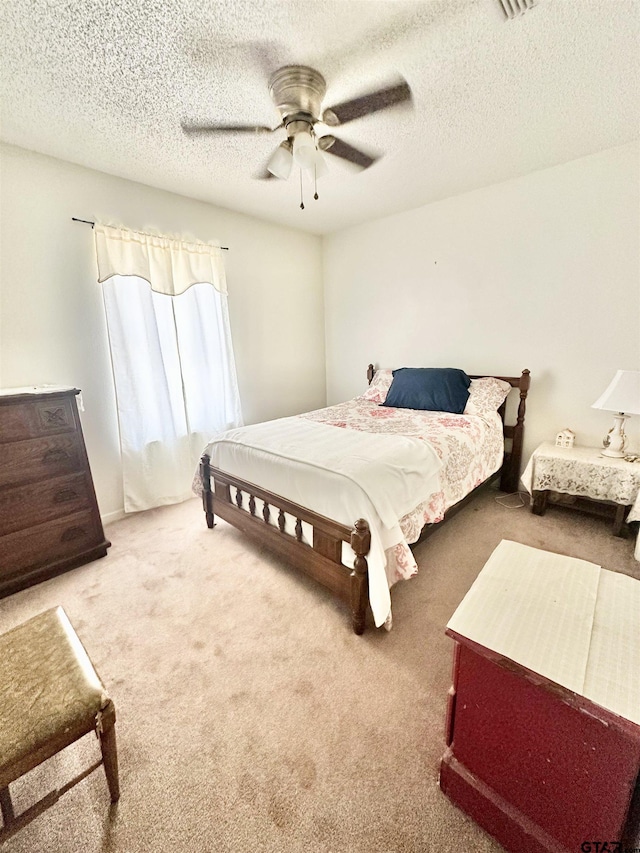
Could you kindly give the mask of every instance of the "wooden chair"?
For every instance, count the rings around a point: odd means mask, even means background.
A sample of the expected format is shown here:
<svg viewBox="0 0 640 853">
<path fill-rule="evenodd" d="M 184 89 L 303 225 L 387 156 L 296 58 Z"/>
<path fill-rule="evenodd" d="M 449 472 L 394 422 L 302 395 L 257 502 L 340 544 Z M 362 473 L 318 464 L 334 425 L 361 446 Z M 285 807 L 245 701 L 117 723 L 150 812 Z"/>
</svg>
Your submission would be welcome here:
<svg viewBox="0 0 640 853">
<path fill-rule="evenodd" d="M 0 832 L 0 843 L 56 802 L 61 796 L 103 763 L 112 803 L 119 799 L 119 787 L 115 729 L 115 708 L 62 607 L 57 607 L 46 611 L 0 636 L 0 807 L 4 824 Z M 102 758 L 68 783 L 47 795 L 20 815 L 15 815 L 9 791 L 9 784 L 94 729 L 100 741 Z"/>
</svg>

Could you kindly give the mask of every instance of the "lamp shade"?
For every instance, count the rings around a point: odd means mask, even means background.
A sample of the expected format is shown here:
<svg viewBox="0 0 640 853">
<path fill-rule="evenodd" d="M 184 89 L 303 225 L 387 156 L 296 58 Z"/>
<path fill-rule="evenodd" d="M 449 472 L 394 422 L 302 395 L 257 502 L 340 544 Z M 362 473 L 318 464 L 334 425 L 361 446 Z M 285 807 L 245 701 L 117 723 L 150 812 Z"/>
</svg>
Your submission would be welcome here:
<svg viewBox="0 0 640 853">
<path fill-rule="evenodd" d="M 628 414 L 640 414 L 640 371 L 618 370 L 613 379 L 602 395 L 592 404 L 592 408 Z"/>
<path fill-rule="evenodd" d="M 306 170 L 312 169 L 315 161 L 316 150 L 315 145 L 310 133 L 306 131 L 302 131 L 295 134 L 293 145 L 293 157 L 300 167 Z"/>
<path fill-rule="evenodd" d="M 292 147 L 289 141 L 285 140 L 277 147 L 271 156 L 267 164 L 267 170 L 276 177 L 285 180 L 289 179 L 293 163 Z"/>
</svg>

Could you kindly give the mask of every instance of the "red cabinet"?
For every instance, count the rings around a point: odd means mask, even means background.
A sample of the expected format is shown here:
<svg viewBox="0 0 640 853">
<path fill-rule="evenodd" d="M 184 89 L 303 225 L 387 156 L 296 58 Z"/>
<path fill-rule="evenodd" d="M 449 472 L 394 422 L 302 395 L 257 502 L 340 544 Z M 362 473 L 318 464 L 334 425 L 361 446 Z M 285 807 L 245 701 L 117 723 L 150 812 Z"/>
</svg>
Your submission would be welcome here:
<svg viewBox="0 0 640 853">
<path fill-rule="evenodd" d="M 440 785 L 445 794 L 511 852 L 530 853 L 633 848 L 640 830 L 639 809 L 640 733 L 640 707 L 626 715 L 637 699 L 638 673 L 630 669 L 623 684 L 626 650 L 630 666 L 635 668 L 640 640 L 640 611 L 629 618 L 618 610 L 615 589 L 634 606 L 640 582 L 608 571 L 602 584 L 602 568 L 594 566 L 592 586 L 583 561 L 575 561 L 553 584 L 554 572 L 568 558 L 555 555 L 537 583 L 535 566 L 546 558 L 540 551 L 525 578 L 524 589 L 514 592 L 518 585 L 518 555 L 533 556 L 515 543 L 510 543 L 484 577 L 478 576 L 479 587 L 459 606 L 446 631 L 456 642 L 446 725 L 447 748 L 441 762 Z M 573 619 L 576 607 L 580 615 L 565 637 L 548 639 L 548 632 Z M 544 659 L 536 653 L 535 644 L 542 629 L 547 643 Z M 572 690 L 537 669 L 559 673 L 575 686 Z M 546 625 L 540 626 L 540 612 L 550 615 Z M 529 655 L 528 667 L 513 659 Z M 488 618 L 483 625 L 479 609 L 484 607 Z M 616 660 L 616 673 L 611 672 L 611 661 Z"/>
</svg>

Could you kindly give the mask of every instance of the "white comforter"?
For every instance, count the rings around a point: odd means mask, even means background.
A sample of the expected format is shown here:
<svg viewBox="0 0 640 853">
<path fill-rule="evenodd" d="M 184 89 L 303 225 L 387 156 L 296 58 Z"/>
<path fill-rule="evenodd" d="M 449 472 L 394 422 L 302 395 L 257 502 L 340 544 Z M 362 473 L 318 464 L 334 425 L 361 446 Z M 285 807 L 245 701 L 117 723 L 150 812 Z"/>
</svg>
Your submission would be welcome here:
<svg viewBox="0 0 640 853">
<path fill-rule="evenodd" d="M 391 608 L 389 585 L 385 570 L 385 551 L 404 538 L 398 521 L 437 489 L 442 463 L 432 446 L 415 437 L 352 431 L 296 417 L 291 417 L 228 431 L 213 440 L 206 448 L 213 465 L 348 526 L 361 516 L 369 522 L 372 540 L 368 557 L 370 602 L 376 625 L 387 623 Z"/>
</svg>

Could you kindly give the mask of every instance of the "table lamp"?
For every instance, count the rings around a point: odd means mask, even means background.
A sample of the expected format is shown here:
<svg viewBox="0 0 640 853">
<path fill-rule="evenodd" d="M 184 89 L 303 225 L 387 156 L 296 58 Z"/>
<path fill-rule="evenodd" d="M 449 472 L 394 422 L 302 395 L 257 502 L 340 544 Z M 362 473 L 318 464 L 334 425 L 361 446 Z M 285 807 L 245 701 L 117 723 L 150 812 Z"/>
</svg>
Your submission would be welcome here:
<svg viewBox="0 0 640 853">
<path fill-rule="evenodd" d="M 603 456 L 623 458 L 626 441 L 624 428 L 626 419 L 632 414 L 640 414 L 640 371 L 618 370 L 613 379 L 602 395 L 592 404 L 593 408 L 614 412 L 614 425 L 603 441 L 604 447 L 602 451 Z"/>
</svg>

